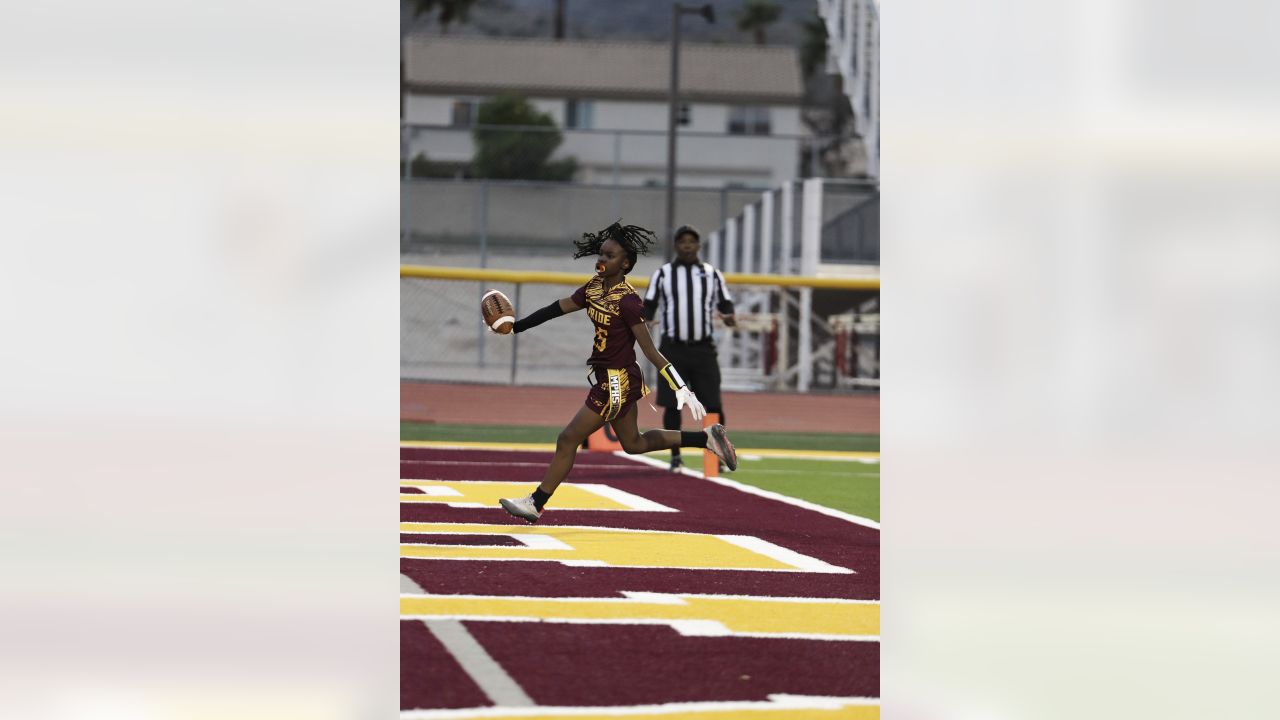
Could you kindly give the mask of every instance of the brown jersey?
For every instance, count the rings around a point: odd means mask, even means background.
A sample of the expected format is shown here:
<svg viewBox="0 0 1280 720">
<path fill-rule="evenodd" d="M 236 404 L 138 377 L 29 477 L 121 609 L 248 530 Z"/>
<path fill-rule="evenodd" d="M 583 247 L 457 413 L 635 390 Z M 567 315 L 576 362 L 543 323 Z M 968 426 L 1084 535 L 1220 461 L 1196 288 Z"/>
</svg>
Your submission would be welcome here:
<svg viewBox="0 0 1280 720">
<path fill-rule="evenodd" d="M 624 280 L 605 292 L 602 276 L 597 275 L 572 294 L 571 298 L 574 303 L 585 308 L 594 325 L 593 351 L 587 362 L 591 366 L 617 369 L 628 368 L 636 362 L 635 337 L 631 329 L 633 325 L 644 322 L 643 311 L 643 301 L 632 286 Z"/>
</svg>

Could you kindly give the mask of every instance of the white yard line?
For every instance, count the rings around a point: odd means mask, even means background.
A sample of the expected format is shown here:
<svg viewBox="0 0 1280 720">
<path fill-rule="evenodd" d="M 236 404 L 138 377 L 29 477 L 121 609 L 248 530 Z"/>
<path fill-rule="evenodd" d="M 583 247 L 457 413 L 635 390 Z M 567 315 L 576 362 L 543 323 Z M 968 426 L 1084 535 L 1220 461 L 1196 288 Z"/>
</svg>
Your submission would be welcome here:
<svg viewBox="0 0 1280 720">
<path fill-rule="evenodd" d="M 484 649 L 466 629 L 461 621 L 449 619 L 429 619 L 423 621 L 428 628 L 453 656 L 476 684 L 496 705 L 526 708 L 536 705 L 523 689 Z"/>
</svg>

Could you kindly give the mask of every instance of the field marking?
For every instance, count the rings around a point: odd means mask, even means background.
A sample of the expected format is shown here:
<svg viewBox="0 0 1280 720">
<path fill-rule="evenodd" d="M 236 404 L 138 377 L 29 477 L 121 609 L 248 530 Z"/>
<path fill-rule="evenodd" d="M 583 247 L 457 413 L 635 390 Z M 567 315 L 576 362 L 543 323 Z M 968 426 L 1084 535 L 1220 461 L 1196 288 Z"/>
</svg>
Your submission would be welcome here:
<svg viewBox="0 0 1280 720">
<path fill-rule="evenodd" d="M 802 459 L 819 459 L 879 464 L 881 453 L 868 451 L 806 450 L 738 448 L 739 454 L 767 457 Z M 555 451 L 555 443 L 497 443 L 474 441 L 410 441 L 402 440 L 399 445 L 403 448 L 473 449 L 500 451 Z M 613 454 L 626 454 L 619 451 Z"/>
<path fill-rule="evenodd" d="M 508 546 L 495 548 L 460 545 L 425 545 L 401 544 L 400 557 L 406 559 L 483 561 L 518 561 L 555 562 L 576 567 L 623 567 L 702 570 L 737 570 L 759 572 L 798 572 L 832 574 L 858 574 L 853 570 L 833 565 L 757 538 L 744 540 L 743 536 L 661 530 L 576 526 L 514 527 L 508 524 L 415 522 L 400 522 L 400 533 L 434 533 L 484 536 L 523 533 L 556 537 L 571 546 L 572 550 L 550 551 Z"/>
<path fill-rule="evenodd" d="M 683 605 L 687 604 L 684 598 L 721 600 L 745 600 L 763 602 L 809 603 L 823 603 L 861 605 L 880 605 L 882 601 L 873 599 L 827 598 L 819 597 L 779 596 L 763 596 L 707 593 L 665 593 L 645 591 L 619 591 L 624 597 L 605 596 L 601 597 L 585 596 L 537 596 L 458 594 L 433 595 L 422 590 L 417 590 L 412 592 L 401 592 L 401 598 L 424 595 L 462 599 L 486 599 L 499 598 L 513 600 L 524 600 L 554 603 L 577 603 L 581 602 L 600 603 L 606 602 L 629 603 L 642 602 L 652 604 Z"/>
<path fill-rule="evenodd" d="M 422 479 L 403 479 L 399 481 L 401 488 L 417 488 L 418 493 L 400 493 L 400 502 L 407 504 L 439 504 L 454 507 L 496 508 L 501 497 L 515 497 L 527 494 L 530 483 L 507 481 Z M 602 483 L 584 483 L 574 482 L 566 485 L 557 497 L 556 511 L 655 512 L 677 513 L 676 509 Z M 645 470 L 632 465 L 628 470 Z"/>
<path fill-rule="evenodd" d="M 489 442 L 465 441 L 411 441 L 401 440 L 400 448 L 468 449 L 477 449 L 499 451 L 555 451 L 555 443 L 508 443 L 496 444 Z"/>
<path fill-rule="evenodd" d="M 879 643 L 882 638 L 878 635 L 852 635 L 825 633 L 736 631 L 715 620 L 705 619 L 593 618 L 551 618 L 533 615 L 523 616 L 486 615 L 469 613 L 413 614 L 401 614 L 400 620 L 429 621 L 483 622 L 538 623 L 576 625 L 604 625 L 659 626 L 668 627 L 683 637 L 726 637 L 784 640 L 801 640 L 827 642 L 856 642 Z"/>
<path fill-rule="evenodd" d="M 580 530 L 603 531 L 613 533 L 679 535 L 686 535 L 702 537 L 719 537 L 719 536 L 695 531 L 614 527 L 608 526 L 574 525 L 497 524 L 493 523 L 432 521 L 422 520 L 402 520 L 400 532 L 409 534 L 438 532 L 444 534 L 479 534 L 484 533 L 506 535 L 511 532 L 546 533 L 554 533 L 566 530 Z M 465 528 L 461 531 L 443 530 L 432 530 L 438 527 Z"/>
<path fill-rule="evenodd" d="M 540 550 L 574 550 L 571 546 L 556 538 L 548 535 L 528 534 L 515 532 L 505 535 L 496 535 L 500 537 L 510 537 L 521 543 L 521 546 L 501 545 L 466 545 L 461 547 L 493 549 L 497 549 L 521 547 Z M 460 547 L 456 545 L 436 543 L 411 543 L 401 542 L 400 545 L 432 547 Z M 416 535 L 440 535 L 455 536 L 459 533 L 451 533 L 431 531 L 405 533 Z"/>
<path fill-rule="evenodd" d="M 585 599 L 563 602 L 553 598 L 518 598 L 495 595 L 466 596 L 445 594 L 414 593 L 400 595 L 401 619 L 445 618 L 470 621 L 541 622 L 588 624 L 662 625 L 670 627 L 681 635 L 712 637 L 747 637 L 836 641 L 879 642 L 881 609 L 878 604 L 837 602 L 812 599 L 806 602 L 789 601 L 785 598 L 753 599 L 721 598 L 641 593 L 629 598 Z"/>
<path fill-rule="evenodd" d="M 400 459 L 401 464 L 445 465 L 450 466 L 479 466 L 492 467 L 495 463 L 491 461 L 463 461 L 441 460 Z M 590 462 L 590 457 L 578 457 L 575 461 L 575 467 L 585 467 L 614 469 L 623 471 L 635 469 L 611 463 Z M 547 468 L 548 462 L 515 462 L 507 461 L 500 464 L 504 466 Z"/>
<path fill-rule="evenodd" d="M 678 716 L 710 720 L 718 720 L 744 714 L 758 715 L 764 718 L 794 718 L 798 720 L 844 717 L 851 717 L 848 710 L 865 709 L 869 712 L 863 717 L 879 718 L 879 698 L 857 697 L 806 696 L 780 694 L 771 694 L 766 701 L 723 701 L 685 702 L 632 706 L 603 706 L 593 707 L 571 706 L 542 706 L 527 709 L 486 707 L 439 710 L 416 710 L 400 711 L 401 720 L 470 720 L 474 718 L 552 718 L 556 717 L 595 718 L 608 718 L 620 716 L 659 717 Z"/>
<path fill-rule="evenodd" d="M 841 573 L 844 569 L 821 560 L 800 553 L 753 536 L 739 535 L 718 535 L 722 540 L 789 565 L 811 572 L 820 573 Z"/>
<path fill-rule="evenodd" d="M 440 485 L 409 485 L 418 487 L 421 494 L 427 497 L 464 497 L 461 492 L 451 487 Z M 402 480 L 400 485 L 404 486 L 406 483 Z"/>
<path fill-rule="evenodd" d="M 598 568 L 623 568 L 673 570 L 757 572 L 772 573 L 805 573 L 814 571 L 791 568 L 752 568 L 705 565 L 693 566 L 647 565 L 642 564 L 612 565 L 600 560 L 582 560 L 546 558 L 488 557 L 441 557 L 406 555 L 402 554 L 399 559 L 409 561 L 473 561 L 496 562 L 541 562 L 558 563 L 567 567 Z M 470 549 L 500 549 L 504 550 L 521 549 L 510 546 L 431 546 L 435 547 L 460 547 Z M 839 574 L 856 574 L 854 570 L 842 569 Z M 410 544 L 402 547 L 415 547 Z"/>
<path fill-rule="evenodd" d="M 807 477 L 814 476 L 833 476 L 845 479 L 880 479 L 879 471 L 873 472 L 816 471 L 812 470 L 805 470 L 803 474 Z M 745 468 L 740 466 L 738 472 L 748 472 L 752 474 L 783 475 L 796 473 L 792 470 L 776 469 Z"/>
<path fill-rule="evenodd" d="M 523 689 L 484 649 L 458 620 L 442 619 L 429 619 L 423 621 L 432 634 L 439 640 L 476 684 L 494 703 L 501 706 L 528 707 L 536 705 Z"/>
<path fill-rule="evenodd" d="M 596 494 L 607 498 L 636 511 L 669 512 L 678 512 L 678 510 L 637 495 L 601 483 L 575 483 L 578 487 L 585 488 Z"/>
<path fill-rule="evenodd" d="M 679 473 L 702 479 L 747 493 L 799 507 L 879 531 L 880 523 L 876 521 L 796 498 L 765 490 L 749 485 L 724 478 L 706 478 L 702 472 L 686 468 L 680 468 Z M 669 463 L 642 455 L 629 455 L 619 452 L 613 454 L 639 462 L 664 469 L 669 469 Z"/>
</svg>

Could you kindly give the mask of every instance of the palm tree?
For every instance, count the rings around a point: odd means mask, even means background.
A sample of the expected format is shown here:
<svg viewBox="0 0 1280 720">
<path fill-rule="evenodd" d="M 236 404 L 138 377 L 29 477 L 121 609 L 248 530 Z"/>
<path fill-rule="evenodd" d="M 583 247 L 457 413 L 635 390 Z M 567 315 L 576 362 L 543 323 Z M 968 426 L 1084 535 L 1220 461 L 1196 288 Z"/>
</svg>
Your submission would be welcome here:
<svg viewBox="0 0 1280 720">
<path fill-rule="evenodd" d="M 738 29 L 747 32 L 752 32 L 757 45 L 762 45 L 766 44 L 765 28 L 776 21 L 781 13 L 781 6 L 769 0 L 746 0 L 741 11 L 736 14 Z"/>
<path fill-rule="evenodd" d="M 800 60 L 805 77 L 812 76 L 816 70 L 824 66 L 827 61 L 828 50 L 828 36 L 825 21 L 816 15 L 803 23 L 803 36 L 800 48 Z"/>
<path fill-rule="evenodd" d="M 477 0 L 414 0 L 414 19 L 425 14 L 430 14 L 439 8 L 439 14 L 436 21 L 440 24 L 442 34 L 448 34 L 449 23 L 456 21 L 461 23 L 467 21 L 470 9 Z"/>
</svg>

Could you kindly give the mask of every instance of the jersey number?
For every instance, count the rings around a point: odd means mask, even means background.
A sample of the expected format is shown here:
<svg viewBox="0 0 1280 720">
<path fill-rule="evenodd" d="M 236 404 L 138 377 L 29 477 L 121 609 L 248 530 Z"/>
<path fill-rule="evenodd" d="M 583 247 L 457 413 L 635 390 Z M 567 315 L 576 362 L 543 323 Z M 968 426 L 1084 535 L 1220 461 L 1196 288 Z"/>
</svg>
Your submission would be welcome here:
<svg viewBox="0 0 1280 720">
<path fill-rule="evenodd" d="M 594 347 L 597 352 L 603 352 L 605 349 L 607 341 L 607 329 L 598 327 L 595 331 L 595 336 Z"/>
</svg>

